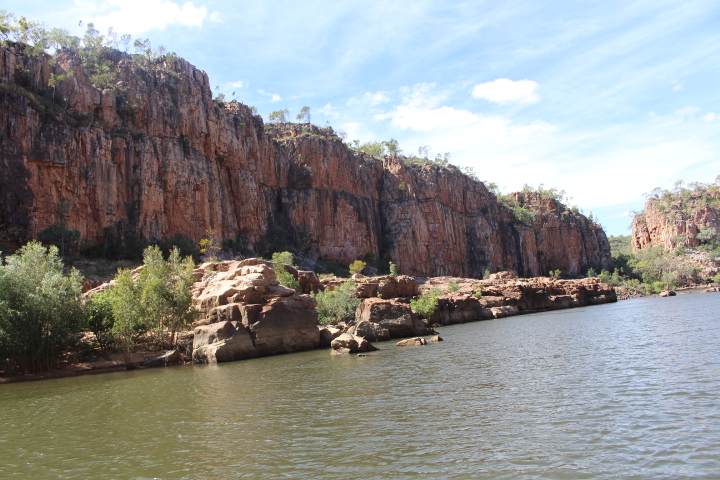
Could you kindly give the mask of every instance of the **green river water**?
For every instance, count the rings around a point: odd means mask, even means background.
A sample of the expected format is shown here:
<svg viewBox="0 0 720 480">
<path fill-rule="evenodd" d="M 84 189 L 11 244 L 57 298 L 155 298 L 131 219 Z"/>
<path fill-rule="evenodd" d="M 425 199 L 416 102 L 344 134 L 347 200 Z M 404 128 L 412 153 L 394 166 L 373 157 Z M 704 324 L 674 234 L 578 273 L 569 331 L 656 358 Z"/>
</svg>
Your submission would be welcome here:
<svg viewBox="0 0 720 480">
<path fill-rule="evenodd" d="M 379 343 L 380 351 L 368 356 L 331 356 L 327 349 L 212 366 L 174 367 L 4 385 L 0 387 L 0 479 L 115 479 L 452 478 L 456 479 L 511 478 L 575 479 L 594 478 L 720 478 L 720 294 L 693 293 L 665 299 L 643 298 L 613 304 L 444 327 L 439 331 L 446 341 L 421 347 L 397 347 L 392 343 Z"/>
</svg>

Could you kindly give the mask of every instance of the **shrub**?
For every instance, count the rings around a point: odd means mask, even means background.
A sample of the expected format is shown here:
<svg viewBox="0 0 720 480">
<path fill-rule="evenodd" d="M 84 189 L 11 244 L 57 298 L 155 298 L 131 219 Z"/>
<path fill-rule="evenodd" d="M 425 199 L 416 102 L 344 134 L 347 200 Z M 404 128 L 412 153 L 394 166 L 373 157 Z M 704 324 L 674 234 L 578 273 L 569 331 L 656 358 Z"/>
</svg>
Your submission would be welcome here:
<svg viewBox="0 0 720 480">
<path fill-rule="evenodd" d="M 356 260 L 349 266 L 350 274 L 359 274 L 364 270 L 366 266 L 366 262 L 364 262 L 361 260 Z"/>
<path fill-rule="evenodd" d="M 483 276 L 483 279 L 486 280 L 490 278 L 491 272 L 490 273 L 489 269 L 485 269 Z"/>
<path fill-rule="evenodd" d="M 562 273 L 561 270 L 557 269 L 555 270 L 551 270 L 549 273 L 552 278 L 557 279 L 561 276 Z"/>
<path fill-rule="evenodd" d="M 318 319 L 321 324 L 335 324 L 340 321 L 347 321 L 354 318 L 355 312 L 361 301 L 356 294 L 356 284 L 353 282 L 347 282 L 340 285 L 336 286 L 334 290 L 327 289 L 318 293 L 313 295 L 318 303 L 317 310 L 319 315 Z"/>
<path fill-rule="evenodd" d="M 181 259 L 178 248 L 174 248 L 170 253 L 169 259 L 165 261 L 158 246 L 150 246 L 144 252 L 144 267 L 134 279 L 130 270 L 122 270 L 116 278 L 116 282 L 108 292 L 112 303 L 112 310 L 114 321 L 112 332 L 117 343 L 128 353 L 131 346 L 149 333 L 155 340 L 165 344 L 176 345 L 176 333 L 195 319 L 198 313 L 192 306 L 191 288 L 195 281 L 193 274 L 194 265 L 191 258 Z"/>
<path fill-rule="evenodd" d="M 593 278 L 591 277 L 597 277 L 597 272 L 592 268 L 590 268 L 587 273 L 587 277 Z"/>
<path fill-rule="evenodd" d="M 62 355 L 77 344 L 77 335 L 85 323 L 85 313 L 81 306 L 82 278 L 75 268 L 67 276 L 63 275 L 63 265 L 59 257 L 57 247 L 44 248 L 39 242 L 30 242 L 0 264 L 0 360 L 5 360 L 5 369 L 10 373 L 28 373 L 50 370 L 57 364 Z"/>
<path fill-rule="evenodd" d="M 285 252 L 279 252 L 273 253 L 272 258 L 273 266 L 279 283 L 284 286 L 295 290 L 296 292 L 301 293 L 301 287 L 299 282 L 285 267 L 285 265 L 294 265 L 293 254 L 287 251 Z"/>
<path fill-rule="evenodd" d="M 482 291 L 475 291 L 473 294 L 474 297 L 479 299 L 480 298 L 483 296 Z"/>
<path fill-rule="evenodd" d="M 425 294 L 418 296 L 418 298 L 410 301 L 410 305 L 413 311 L 414 311 L 420 316 L 424 318 L 428 318 L 434 314 L 438 307 L 438 298 L 442 293 L 439 288 L 435 287 Z"/>
<path fill-rule="evenodd" d="M 112 342 L 112 331 L 115 321 L 113 311 L 113 303 L 110 295 L 106 292 L 102 292 L 94 295 L 87 304 L 86 308 L 87 314 L 87 327 L 95 334 L 99 347 L 105 350 Z"/>
<path fill-rule="evenodd" d="M 448 291 L 451 292 L 455 292 L 459 290 L 460 288 L 459 284 L 457 282 L 453 281 L 450 281 L 448 285 Z"/>
<path fill-rule="evenodd" d="M 395 264 L 392 262 L 390 262 L 389 265 L 389 271 L 391 276 L 396 276 L 399 274 L 398 271 L 396 264 Z"/>
</svg>

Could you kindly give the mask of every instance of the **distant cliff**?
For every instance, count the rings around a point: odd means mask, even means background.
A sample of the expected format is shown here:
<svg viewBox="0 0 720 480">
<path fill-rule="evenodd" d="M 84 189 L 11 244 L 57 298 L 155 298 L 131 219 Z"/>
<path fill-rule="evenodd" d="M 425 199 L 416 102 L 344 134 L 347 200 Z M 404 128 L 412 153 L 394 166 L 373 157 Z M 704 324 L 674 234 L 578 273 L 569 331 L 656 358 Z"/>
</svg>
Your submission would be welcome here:
<svg viewBox="0 0 720 480">
<path fill-rule="evenodd" d="M 645 206 L 644 211 L 634 217 L 632 224 L 632 243 L 634 251 L 650 247 L 663 246 L 667 248 L 708 246 L 717 241 L 717 234 L 720 229 L 720 180 L 712 184 L 695 184 L 686 189 L 680 185 L 672 191 L 659 189 L 653 191 Z"/>
<path fill-rule="evenodd" d="M 110 234 L 157 239 L 179 233 L 198 240 L 211 228 L 218 241 L 233 240 L 255 250 L 273 245 L 291 247 L 346 264 L 366 254 L 396 262 L 401 272 L 411 275 L 481 277 L 485 271 L 514 270 L 523 276 L 537 276 L 556 269 L 568 274 L 611 268 L 610 246 L 601 227 L 552 199 L 533 194 L 515 194 L 532 218 L 521 220 L 480 182 L 449 166 L 413 164 L 396 157 L 375 158 L 354 152 L 331 129 L 305 124 L 267 125 L 246 106 L 237 102 L 219 103 L 213 99 L 207 74 L 181 59 L 165 57 L 141 66 L 129 56 L 116 51 L 110 59 L 114 65 L 113 87 L 100 90 L 91 84 L 74 52 L 62 51 L 53 57 L 27 55 L 20 44 L 0 49 L 0 230 L 22 237 L 33 237 L 59 220 L 58 205 L 66 205 L 67 227 L 78 230 L 85 245 L 102 245 Z"/>
</svg>

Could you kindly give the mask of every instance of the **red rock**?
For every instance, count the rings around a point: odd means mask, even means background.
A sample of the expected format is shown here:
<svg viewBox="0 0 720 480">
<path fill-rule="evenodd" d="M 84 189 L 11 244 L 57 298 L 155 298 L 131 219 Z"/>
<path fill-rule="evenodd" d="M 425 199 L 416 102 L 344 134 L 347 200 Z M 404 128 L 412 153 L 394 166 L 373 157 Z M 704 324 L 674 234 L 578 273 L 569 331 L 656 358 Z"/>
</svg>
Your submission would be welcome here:
<svg viewBox="0 0 720 480">
<path fill-rule="evenodd" d="M 35 236 L 56 221 L 55 208 L 62 197 L 69 202 L 68 228 L 79 230 L 83 243 L 104 244 L 106 229 L 131 231 L 148 239 L 183 234 L 197 241 L 212 227 L 218 243 L 243 236 L 253 248 L 271 227 L 282 225 L 289 237 L 320 255 L 346 265 L 364 255 L 389 256 L 407 275 L 482 277 L 485 271 L 513 270 L 522 275 L 539 275 L 558 268 L 568 274 L 584 273 L 590 265 L 597 270 L 611 266 L 609 245 L 602 228 L 554 201 L 529 194 L 517 194 L 516 199 L 534 213 L 533 225 L 524 225 L 481 184 L 453 167 L 407 164 L 397 158 L 372 159 L 355 153 L 327 128 L 296 124 L 268 126 L 246 106 L 235 102 L 215 103 L 207 74 L 181 59 L 167 65 L 141 66 L 119 52 L 114 88 L 101 91 L 92 86 L 73 53 L 61 52 L 52 68 L 44 57 L 26 55 L 11 45 L 0 47 L 0 83 L 14 77 L 16 68 L 25 69 L 41 90 L 49 92 L 50 74 L 75 73 L 57 88 L 56 96 L 67 99 L 67 112 L 58 112 L 58 119 L 35 109 L 27 97 L 9 92 L 0 96 L 0 130 L 5 135 L 0 145 L 0 225 L 19 227 L 24 235 Z M 397 295 L 410 294 L 398 284 Z"/>
</svg>

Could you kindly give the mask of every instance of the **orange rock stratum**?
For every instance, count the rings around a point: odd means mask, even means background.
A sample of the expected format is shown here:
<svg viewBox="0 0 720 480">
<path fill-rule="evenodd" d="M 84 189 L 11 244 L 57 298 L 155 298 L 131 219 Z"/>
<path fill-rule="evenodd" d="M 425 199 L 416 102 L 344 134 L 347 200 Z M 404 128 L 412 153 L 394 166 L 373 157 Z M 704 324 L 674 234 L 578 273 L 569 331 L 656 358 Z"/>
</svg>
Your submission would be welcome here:
<svg viewBox="0 0 720 480">
<path fill-rule="evenodd" d="M 305 124 L 269 125 L 238 101 L 221 104 L 213 100 L 208 75 L 180 58 L 167 65 L 161 58 L 154 66 L 140 65 L 116 51 L 117 76 L 111 89 L 97 90 L 84 75 L 74 54 L 61 52 L 51 67 L 47 57 L 26 56 L 18 45 L 0 49 L 0 228 L 33 237 L 56 221 L 56 207 L 62 198 L 70 205 L 67 227 L 78 230 L 86 244 L 102 244 L 107 226 L 153 239 L 181 233 L 198 241 L 210 227 L 220 241 L 239 238 L 252 248 L 269 232 L 311 252 L 346 264 L 368 253 L 394 261 L 408 275 L 481 277 L 485 271 L 513 270 L 524 276 L 545 274 L 557 268 L 570 275 L 610 267 L 610 247 L 601 227 L 557 202 L 522 193 L 517 200 L 535 215 L 530 225 L 522 223 L 484 185 L 452 167 L 407 165 L 397 158 L 375 159 L 355 153 L 335 135 L 332 129 Z M 75 72 L 54 91 L 48 84 L 51 76 Z M 47 106 L 52 97 L 62 99 Z"/>
</svg>

